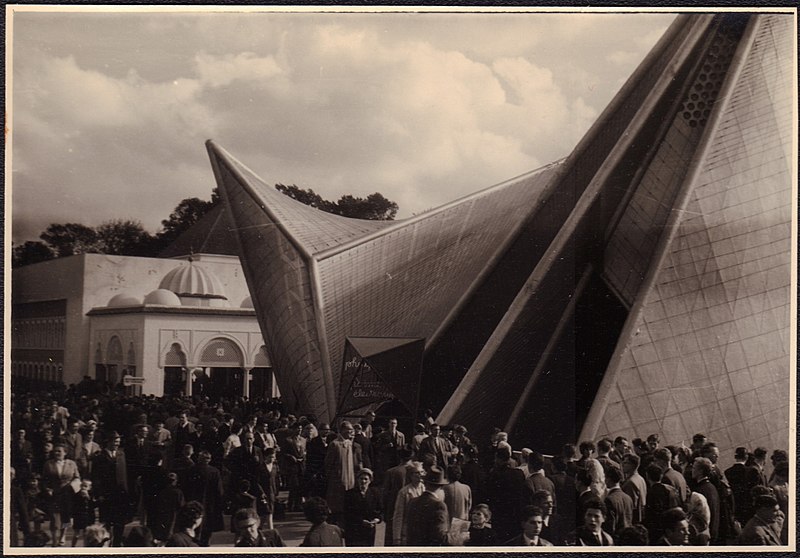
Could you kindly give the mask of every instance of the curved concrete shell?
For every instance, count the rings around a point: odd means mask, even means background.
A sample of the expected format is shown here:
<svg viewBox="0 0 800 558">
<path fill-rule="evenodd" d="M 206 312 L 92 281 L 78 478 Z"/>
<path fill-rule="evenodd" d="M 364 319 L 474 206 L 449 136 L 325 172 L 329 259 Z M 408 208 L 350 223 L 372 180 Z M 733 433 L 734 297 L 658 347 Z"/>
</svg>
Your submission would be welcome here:
<svg viewBox="0 0 800 558">
<path fill-rule="evenodd" d="M 373 222 L 341 218 L 304 206 L 275 190 L 213 142 L 207 143 L 212 165 L 233 226 L 251 293 L 281 390 L 293 408 L 329 419 L 334 415 L 345 337 L 413 337 L 426 339 L 424 372 L 417 381 L 422 405 L 437 410 L 441 422 L 465 424 L 480 439 L 494 426 L 510 431 L 517 443 L 555 452 L 563 442 L 615 433 L 640 436 L 658 432 L 673 443 L 702 430 L 714 438 L 723 452 L 737 445 L 787 446 L 789 430 L 789 335 L 792 179 L 793 59 L 791 14 L 680 15 L 568 158 L 405 221 Z"/>
</svg>

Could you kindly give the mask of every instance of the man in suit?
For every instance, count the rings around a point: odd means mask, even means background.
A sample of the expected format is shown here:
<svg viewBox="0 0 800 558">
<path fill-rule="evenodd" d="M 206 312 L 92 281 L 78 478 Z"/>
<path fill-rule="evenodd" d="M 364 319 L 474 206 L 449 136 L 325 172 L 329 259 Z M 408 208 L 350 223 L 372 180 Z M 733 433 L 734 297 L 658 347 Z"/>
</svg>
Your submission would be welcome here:
<svg viewBox="0 0 800 558">
<path fill-rule="evenodd" d="M 614 449 L 610 452 L 609 457 L 621 466 L 623 457 L 631 452 L 630 442 L 626 438 L 622 436 L 617 436 L 614 441 Z"/>
<path fill-rule="evenodd" d="M 442 487 L 445 503 L 447 507 L 450 518 L 456 518 L 469 521 L 469 516 L 472 505 L 472 493 L 469 486 L 460 482 L 462 472 L 460 466 L 456 464 L 450 466 L 448 470 L 448 478 L 450 482 Z"/>
<path fill-rule="evenodd" d="M 732 489 L 735 507 L 735 519 L 739 521 L 741 525 L 745 525 L 753 515 L 752 504 L 747 481 L 747 468 L 746 464 L 748 453 L 746 447 L 736 447 L 734 454 L 734 464 L 724 471 L 725 476 L 729 483 Z"/>
<path fill-rule="evenodd" d="M 121 446 L 121 436 L 114 431 L 107 435 L 104 449 L 93 456 L 91 467 L 93 485 L 92 488 L 99 501 L 100 521 L 106 524 L 112 535 L 112 546 L 121 546 L 124 528 L 131 515 L 130 501 L 128 494 L 128 484 L 127 463 L 125 453 Z"/>
<path fill-rule="evenodd" d="M 542 518 L 543 524 L 540 536 L 554 545 L 559 546 L 565 544 L 565 538 L 567 534 L 575 530 L 574 524 L 568 525 L 566 521 L 561 516 L 554 514 L 554 500 L 551 494 L 545 490 L 535 492 L 532 505 L 542 510 Z"/>
<path fill-rule="evenodd" d="M 707 458 L 699 457 L 694 460 L 692 467 L 692 474 L 696 487 L 695 491 L 705 496 L 710 510 L 710 518 L 709 527 L 711 540 L 711 544 L 718 544 L 725 541 L 720 541 L 719 535 L 720 527 L 720 499 L 719 494 L 716 488 L 711 482 L 709 477 L 712 473 L 713 465 Z"/>
<path fill-rule="evenodd" d="M 241 437 L 242 439 L 242 445 L 232 450 L 228 456 L 227 461 L 227 465 L 232 475 L 232 486 L 238 486 L 239 482 L 244 479 L 248 480 L 252 487 L 256 485 L 259 473 L 264 461 L 262 450 L 254 444 L 255 437 L 253 432 L 244 432 Z"/>
<path fill-rule="evenodd" d="M 349 421 L 342 421 L 339 428 L 339 436 L 328 445 L 324 463 L 327 485 L 325 498 L 331 511 L 331 518 L 332 522 L 343 525 L 344 500 L 345 492 L 355 486 L 355 475 L 357 470 L 361 468 L 360 455 L 360 447 L 354 443 L 355 430 Z"/>
<path fill-rule="evenodd" d="M 765 467 L 767 455 L 767 450 L 762 447 L 757 447 L 753 452 L 753 464 L 748 468 L 746 477 L 749 490 L 756 486 L 768 486 L 768 480 L 765 471 Z"/>
<path fill-rule="evenodd" d="M 210 465 L 211 459 L 211 453 L 205 450 L 198 453 L 198 462 L 187 473 L 188 482 L 185 496 L 188 501 L 197 501 L 203 505 L 204 517 L 200 532 L 199 542 L 201 546 L 208 546 L 212 533 L 223 529 L 223 511 L 224 507 L 223 494 L 223 489 L 220 471 L 216 468 Z"/>
<path fill-rule="evenodd" d="M 396 498 L 398 493 L 406 483 L 406 474 L 408 466 L 411 464 L 411 457 L 412 453 L 410 449 L 406 447 L 401 447 L 398 451 L 398 455 L 402 462 L 390 468 L 384 474 L 382 488 L 382 501 L 385 524 L 385 533 L 384 546 L 393 546 L 393 534 L 392 534 L 394 510 Z"/>
<path fill-rule="evenodd" d="M 308 496 L 315 496 L 324 497 L 326 490 L 325 473 L 324 464 L 329 442 L 329 437 L 331 433 L 330 425 L 326 423 L 320 423 L 318 429 L 318 435 L 307 442 L 307 463 L 304 483 Z"/>
<path fill-rule="evenodd" d="M 84 476 L 88 474 L 88 461 L 83 443 L 83 438 L 79 431 L 79 421 L 73 417 L 67 420 L 67 429 L 62 437 L 61 441 L 66 449 L 66 458 L 74 461 L 78 466 L 80 472 Z"/>
<path fill-rule="evenodd" d="M 622 490 L 632 499 L 633 507 L 632 523 L 636 524 L 640 524 L 644 521 L 647 496 L 647 485 L 645 479 L 639 474 L 638 469 L 640 464 L 640 460 L 639 456 L 633 453 L 629 453 L 623 456 L 622 464 L 625 480 L 621 486 Z"/>
<path fill-rule="evenodd" d="M 740 534 L 737 542 L 742 545 L 781 546 L 780 534 L 785 518 L 780 510 L 777 499 L 771 495 L 761 495 L 755 498 L 753 505 L 755 511 L 754 515 L 747 523 Z"/>
<path fill-rule="evenodd" d="M 663 532 L 661 521 L 661 516 L 664 511 L 681 505 L 679 496 L 675 488 L 662 482 L 663 473 L 661 468 L 654 463 L 651 463 L 646 470 L 647 478 L 650 484 L 648 488 L 644 524 L 648 529 L 651 541 L 656 541 L 662 536 Z"/>
<path fill-rule="evenodd" d="M 603 529 L 614 537 L 623 529 L 632 525 L 633 505 L 632 499 L 621 489 L 620 484 L 622 475 L 621 471 L 615 468 L 611 468 L 606 475 L 606 483 L 608 490 L 604 502 L 607 508 L 607 517 Z"/>
<path fill-rule="evenodd" d="M 374 449 L 376 472 L 377 477 L 380 479 L 385 471 L 400 464 L 401 460 L 399 453 L 400 449 L 405 446 L 405 435 L 397 429 L 398 422 L 396 418 L 392 417 L 389 420 L 387 429 L 379 434 L 374 438 Z"/>
<path fill-rule="evenodd" d="M 436 459 L 436 465 L 443 470 L 447 469 L 451 462 L 458 454 L 458 449 L 446 438 L 441 436 L 441 427 L 437 424 L 432 424 L 429 429 L 430 435 L 421 441 L 418 456 L 429 455 L 433 455 Z M 425 459 L 421 457 L 421 461 L 425 462 Z"/>
<path fill-rule="evenodd" d="M 544 458 L 541 453 L 533 451 L 529 454 L 527 466 L 530 473 L 526 480 L 527 495 L 526 496 L 528 503 L 532 503 L 533 495 L 540 490 L 545 490 L 549 492 L 555 500 L 556 496 L 554 483 L 550 479 L 545 476 L 544 467 Z"/>
<path fill-rule="evenodd" d="M 655 464 L 659 466 L 663 471 L 662 478 L 663 483 L 673 486 L 676 490 L 680 499 L 680 503 L 683 507 L 689 496 L 689 490 L 685 479 L 683 475 L 672 468 L 671 464 L 672 460 L 672 455 L 669 449 L 665 448 L 658 448 L 653 455 Z"/>
<path fill-rule="evenodd" d="M 195 426 L 189 419 L 188 411 L 181 411 L 178 415 L 178 421 L 175 427 L 175 431 L 172 437 L 175 448 L 181 448 L 186 444 L 192 444 L 194 440 Z"/>
<path fill-rule="evenodd" d="M 658 546 L 684 546 L 689 545 L 689 523 L 685 512 L 680 508 L 672 508 L 662 513 L 662 526 L 663 534 L 654 544 Z"/>
<path fill-rule="evenodd" d="M 594 498 L 586 503 L 582 525 L 575 531 L 575 546 L 613 546 L 614 542 L 613 538 L 603 530 L 602 526 L 605 521 L 606 512 L 606 508 L 601 500 Z"/>
<path fill-rule="evenodd" d="M 492 526 L 497 535 L 499 541 L 506 541 L 519 534 L 519 520 L 526 488 L 524 475 L 522 471 L 511 466 L 511 451 L 504 446 L 495 451 L 495 465 L 489 473 L 485 484 L 484 499 L 492 511 Z"/>
<path fill-rule="evenodd" d="M 446 546 L 451 544 L 449 537 L 450 520 L 446 506 L 443 500 L 442 488 L 447 482 L 443 470 L 434 465 L 428 468 L 424 481 L 425 489 L 423 493 L 409 502 L 407 513 L 407 545 L 412 546 Z"/>
<path fill-rule="evenodd" d="M 614 460 L 610 455 L 613 448 L 612 442 L 606 438 L 602 438 L 597 444 L 597 449 L 598 455 L 596 459 L 598 460 L 603 468 L 606 475 L 608 474 L 609 469 L 614 468 L 622 472 L 621 465 Z"/>
</svg>

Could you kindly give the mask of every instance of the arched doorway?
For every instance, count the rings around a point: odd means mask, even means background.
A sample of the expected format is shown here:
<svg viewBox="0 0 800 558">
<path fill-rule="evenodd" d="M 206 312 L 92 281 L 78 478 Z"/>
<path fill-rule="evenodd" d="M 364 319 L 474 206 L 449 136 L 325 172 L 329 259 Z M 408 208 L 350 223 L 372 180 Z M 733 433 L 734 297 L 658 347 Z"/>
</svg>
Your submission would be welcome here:
<svg viewBox="0 0 800 558">
<path fill-rule="evenodd" d="M 118 336 L 113 336 L 108 343 L 105 365 L 106 363 L 106 380 L 113 389 L 121 380 L 125 363 L 122 344 Z"/>
<path fill-rule="evenodd" d="M 184 395 L 186 384 L 186 365 L 187 361 L 185 353 L 181 350 L 181 346 L 177 343 L 173 343 L 164 358 L 164 379 L 163 392 L 165 396 Z"/>
<path fill-rule="evenodd" d="M 95 362 L 95 379 L 99 385 L 103 385 L 107 380 L 107 372 L 105 364 L 105 360 L 102 352 L 101 343 L 98 342 L 97 345 L 94 362 Z"/>
<path fill-rule="evenodd" d="M 261 346 L 254 359 L 254 366 L 250 374 L 249 396 L 252 400 L 261 397 L 266 399 L 274 395 L 274 380 L 270 361 L 265 346 Z"/>
<path fill-rule="evenodd" d="M 232 340 L 224 338 L 214 338 L 202 350 L 198 366 L 202 369 L 195 371 L 191 395 L 206 396 L 212 399 L 223 397 L 230 398 L 242 396 L 244 391 L 244 360 L 242 352 Z"/>
</svg>

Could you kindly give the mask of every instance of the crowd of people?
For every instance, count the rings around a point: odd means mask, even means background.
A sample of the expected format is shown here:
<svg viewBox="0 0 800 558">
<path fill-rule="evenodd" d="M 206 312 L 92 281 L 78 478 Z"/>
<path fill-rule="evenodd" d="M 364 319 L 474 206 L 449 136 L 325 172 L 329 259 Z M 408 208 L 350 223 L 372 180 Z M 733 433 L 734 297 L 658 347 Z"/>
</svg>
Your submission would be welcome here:
<svg viewBox="0 0 800 558">
<path fill-rule="evenodd" d="M 209 546 L 213 534 L 227 529 L 235 533 L 234 546 L 285 546 L 279 521 L 286 511 L 302 511 L 310 525 L 301 546 L 511 546 L 786 545 L 788 533 L 789 468 L 787 451 L 737 447 L 732 466 L 722 471 L 716 443 L 697 433 L 690 446 L 662 444 L 657 435 L 629 440 L 624 436 L 564 445 L 559 455 L 546 455 L 528 448 L 513 448 L 507 434 L 496 429 L 488 440 L 472 440 L 465 425 L 437 426 L 429 411 L 412 432 L 400 432 L 397 419 L 368 413 L 357 420 L 343 420 L 333 427 L 313 417 L 289 414 L 279 399 L 221 399 L 141 396 L 87 390 L 85 386 L 12 396 L 11 486 L 12 546 L 149 546 Z M 384 537 L 375 537 L 381 522 Z"/>
</svg>

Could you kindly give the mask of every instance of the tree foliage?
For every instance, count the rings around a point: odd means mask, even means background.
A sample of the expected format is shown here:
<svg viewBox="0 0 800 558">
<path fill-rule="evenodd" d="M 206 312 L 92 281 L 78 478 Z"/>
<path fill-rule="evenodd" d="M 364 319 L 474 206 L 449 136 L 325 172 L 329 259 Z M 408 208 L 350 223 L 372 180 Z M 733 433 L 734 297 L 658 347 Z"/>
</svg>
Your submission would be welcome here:
<svg viewBox="0 0 800 558">
<path fill-rule="evenodd" d="M 196 223 L 208 212 L 220 202 L 215 188 L 211 201 L 206 201 L 195 197 L 183 199 L 176 207 L 167 219 L 162 220 L 162 231 L 157 234 L 164 247 L 189 228 Z"/>
<path fill-rule="evenodd" d="M 98 237 L 97 232 L 93 228 L 77 223 L 67 223 L 65 224 L 50 224 L 40 237 L 55 253 L 57 257 L 62 257 L 85 253 L 99 252 Z"/>
<path fill-rule="evenodd" d="M 155 240 L 153 236 L 144 229 L 140 221 L 116 219 L 102 223 L 96 229 L 100 251 L 105 254 L 137 256 L 146 255 Z"/>
<path fill-rule="evenodd" d="M 30 264 L 37 263 L 53 259 L 57 256 L 55 253 L 46 243 L 39 241 L 27 241 L 12 248 L 12 267 L 19 267 Z"/>
<path fill-rule="evenodd" d="M 156 256 L 222 201 L 215 187 L 209 201 L 194 197 L 181 200 L 166 220 L 162 220 L 162 229 L 154 235 L 147 232 L 139 221 L 127 219 L 116 219 L 105 222 L 94 228 L 77 223 L 52 223 L 40 236 L 41 241 L 28 241 L 12 248 L 12 266 L 18 267 L 51 259 L 86 253 L 99 253 L 132 256 Z M 306 190 L 294 185 L 275 184 L 277 190 L 300 202 L 323 211 L 351 218 L 377 220 L 393 220 L 398 210 L 398 205 L 377 192 L 364 198 L 344 195 L 336 202 L 326 200 L 310 188 Z"/>
<path fill-rule="evenodd" d="M 326 200 L 310 188 L 306 190 L 294 185 L 275 184 L 275 188 L 286 195 L 309 206 L 334 214 L 352 218 L 374 220 L 393 220 L 398 210 L 398 204 L 389 200 L 379 193 L 370 194 L 367 198 L 355 197 L 351 195 L 344 195 L 336 202 Z"/>
</svg>

